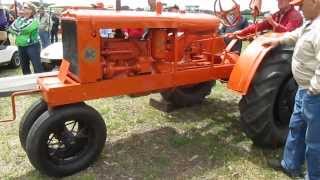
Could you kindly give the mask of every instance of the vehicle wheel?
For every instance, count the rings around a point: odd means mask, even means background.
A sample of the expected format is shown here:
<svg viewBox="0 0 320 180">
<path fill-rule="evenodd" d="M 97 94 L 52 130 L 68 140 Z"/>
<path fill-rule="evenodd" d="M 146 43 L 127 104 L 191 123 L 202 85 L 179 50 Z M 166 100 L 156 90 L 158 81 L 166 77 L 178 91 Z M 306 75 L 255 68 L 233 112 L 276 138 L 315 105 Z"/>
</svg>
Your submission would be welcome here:
<svg viewBox="0 0 320 180">
<path fill-rule="evenodd" d="M 22 118 L 19 125 L 19 137 L 21 145 L 25 151 L 26 148 L 26 141 L 29 131 L 34 123 L 42 114 L 48 110 L 47 104 L 41 99 L 39 99 L 39 100 L 32 104 L 25 113 Z"/>
<path fill-rule="evenodd" d="M 15 52 L 12 57 L 11 59 L 10 66 L 10 67 L 15 68 L 19 67 L 21 63 L 21 60 L 18 52 Z"/>
<path fill-rule="evenodd" d="M 215 81 L 207 81 L 209 82 L 205 82 L 190 86 L 178 87 L 174 89 L 166 91 L 161 93 L 163 99 L 175 105 L 180 107 L 189 106 L 201 103 L 205 98 L 207 96 L 211 93 L 211 90 L 215 83 Z"/>
<path fill-rule="evenodd" d="M 253 140 L 254 144 L 263 147 L 275 148 L 284 144 L 286 140 L 291 115 L 293 111 L 295 95 L 298 87 L 292 75 L 291 68 L 292 50 L 282 50 L 280 47 L 273 50 L 265 57 L 264 61 L 260 66 L 252 83 L 248 94 L 243 97 L 240 102 L 240 113 L 241 125 L 248 136 Z"/>
<path fill-rule="evenodd" d="M 97 111 L 90 107 L 84 104 L 78 104 L 74 105 L 70 105 L 46 111 L 36 121 L 32 127 L 27 138 L 27 142 L 26 151 L 29 159 L 32 165 L 41 172 L 49 176 L 56 177 L 62 177 L 74 174 L 86 168 L 96 160 L 102 151 L 106 140 L 106 126 L 103 119 Z"/>
</svg>

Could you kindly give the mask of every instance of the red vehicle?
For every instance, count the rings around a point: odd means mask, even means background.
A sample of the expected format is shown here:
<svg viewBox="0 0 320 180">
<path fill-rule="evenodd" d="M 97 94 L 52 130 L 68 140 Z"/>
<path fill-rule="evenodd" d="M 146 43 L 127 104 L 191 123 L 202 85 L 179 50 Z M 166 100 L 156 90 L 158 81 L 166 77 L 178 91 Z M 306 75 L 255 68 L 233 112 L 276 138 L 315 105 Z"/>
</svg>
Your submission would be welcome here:
<svg viewBox="0 0 320 180">
<path fill-rule="evenodd" d="M 293 49 L 281 47 L 271 50 L 271 47 L 263 47 L 261 38 L 256 38 L 240 56 L 230 51 L 232 44 L 226 46 L 222 37 L 217 34 L 220 20 L 217 16 L 193 14 L 162 13 L 159 5 L 156 12 L 114 12 L 99 10 L 69 10 L 64 13 L 62 18 L 63 40 L 63 60 L 58 75 L 42 76 L 37 81 L 38 88 L 31 91 L 13 93 L 13 105 L 15 96 L 33 93 L 40 93 L 42 98 L 31 107 L 22 118 L 20 125 L 20 137 L 21 143 L 34 167 L 47 175 L 59 177 L 69 175 L 84 169 L 97 159 L 104 146 L 106 138 L 106 127 L 100 114 L 84 102 L 88 100 L 124 95 L 144 95 L 152 93 L 160 93 L 165 100 L 177 106 L 186 106 L 199 103 L 208 95 L 217 80 L 228 81 L 229 88 L 243 95 L 240 105 L 241 119 L 242 126 L 247 134 L 257 145 L 271 147 L 279 146 L 285 142 L 286 135 L 294 97 L 297 86 L 292 77 L 290 63 Z M 143 28 L 148 29 L 147 35 L 142 39 L 128 39 L 120 37 L 108 38 L 102 38 L 99 34 L 99 30 L 107 28 L 115 29 L 136 28 Z M 278 34 L 269 34 L 269 36 L 281 36 Z M 226 14 L 220 17 L 228 17 L 228 12 Z"/>
</svg>

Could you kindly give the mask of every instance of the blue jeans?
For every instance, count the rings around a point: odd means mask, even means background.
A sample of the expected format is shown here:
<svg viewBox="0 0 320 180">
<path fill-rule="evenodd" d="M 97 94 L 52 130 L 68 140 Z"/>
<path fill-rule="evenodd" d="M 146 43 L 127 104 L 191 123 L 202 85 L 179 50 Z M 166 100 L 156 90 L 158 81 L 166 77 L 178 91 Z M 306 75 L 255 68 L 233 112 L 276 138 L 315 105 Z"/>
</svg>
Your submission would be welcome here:
<svg viewBox="0 0 320 180">
<path fill-rule="evenodd" d="M 39 73 L 44 72 L 43 65 L 42 67 L 40 56 L 40 49 L 41 51 L 40 44 L 38 43 L 23 47 L 18 47 L 19 54 L 21 61 L 21 63 L 22 71 L 24 75 L 29 74 L 31 74 L 30 65 L 30 61 L 32 62 L 33 68 L 35 73 Z"/>
<path fill-rule="evenodd" d="M 290 172 L 296 173 L 300 172 L 305 160 L 307 161 L 308 176 L 310 180 L 320 180 L 320 95 L 313 96 L 308 94 L 307 90 L 299 88 L 296 95 L 294 111 L 291 118 L 289 126 L 289 132 L 286 143 L 284 151 L 283 159 L 281 163 L 286 170 Z"/>
<path fill-rule="evenodd" d="M 50 33 L 46 31 L 39 31 L 39 34 L 41 42 L 41 47 L 44 48 L 45 48 L 50 45 Z"/>
</svg>

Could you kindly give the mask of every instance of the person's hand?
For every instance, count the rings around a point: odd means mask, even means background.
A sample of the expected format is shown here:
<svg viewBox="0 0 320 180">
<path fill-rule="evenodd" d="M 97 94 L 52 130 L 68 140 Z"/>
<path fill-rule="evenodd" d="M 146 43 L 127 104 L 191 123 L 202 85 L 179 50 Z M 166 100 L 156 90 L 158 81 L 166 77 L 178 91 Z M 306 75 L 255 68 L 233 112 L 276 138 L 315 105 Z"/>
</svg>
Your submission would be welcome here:
<svg viewBox="0 0 320 180">
<path fill-rule="evenodd" d="M 129 35 L 128 32 L 124 32 L 125 39 L 129 39 Z"/>
<path fill-rule="evenodd" d="M 268 22 L 270 25 L 275 26 L 276 24 L 276 23 L 273 19 L 272 15 L 269 15 L 264 18 L 268 21 Z"/>
<path fill-rule="evenodd" d="M 229 33 L 225 34 L 226 37 L 230 39 L 231 39 L 235 38 L 235 34 L 233 33 Z"/>
<path fill-rule="evenodd" d="M 268 38 L 264 39 L 264 40 L 262 44 L 264 46 L 270 46 L 275 47 L 279 45 L 280 43 L 281 42 L 277 39 L 273 38 Z"/>
<path fill-rule="evenodd" d="M 307 91 L 307 94 L 310 96 L 318 96 L 319 95 L 319 91 L 318 93 L 314 88 L 310 87 Z"/>
<path fill-rule="evenodd" d="M 228 38 L 233 39 L 237 37 L 240 33 L 240 31 L 236 31 L 232 33 L 227 33 L 226 36 Z"/>
</svg>

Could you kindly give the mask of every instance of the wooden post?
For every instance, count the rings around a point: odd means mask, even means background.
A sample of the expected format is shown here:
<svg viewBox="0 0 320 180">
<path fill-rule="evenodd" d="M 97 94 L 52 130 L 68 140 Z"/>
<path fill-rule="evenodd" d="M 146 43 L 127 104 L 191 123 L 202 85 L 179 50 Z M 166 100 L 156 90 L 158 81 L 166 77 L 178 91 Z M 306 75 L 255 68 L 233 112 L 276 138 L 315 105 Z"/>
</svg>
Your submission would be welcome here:
<svg viewBox="0 0 320 180">
<path fill-rule="evenodd" d="M 43 73 L 38 74 L 34 74 L 22 76 L 16 76 L 10 77 L 0 78 L 0 85 L 1 83 L 0 90 L 0 97 L 5 97 L 9 96 L 13 93 L 19 91 L 23 91 L 35 89 L 37 88 L 37 80 L 39 77 L 56 76 L 58 75 L 58 71 L 53 72 Z"/>
</svg>

